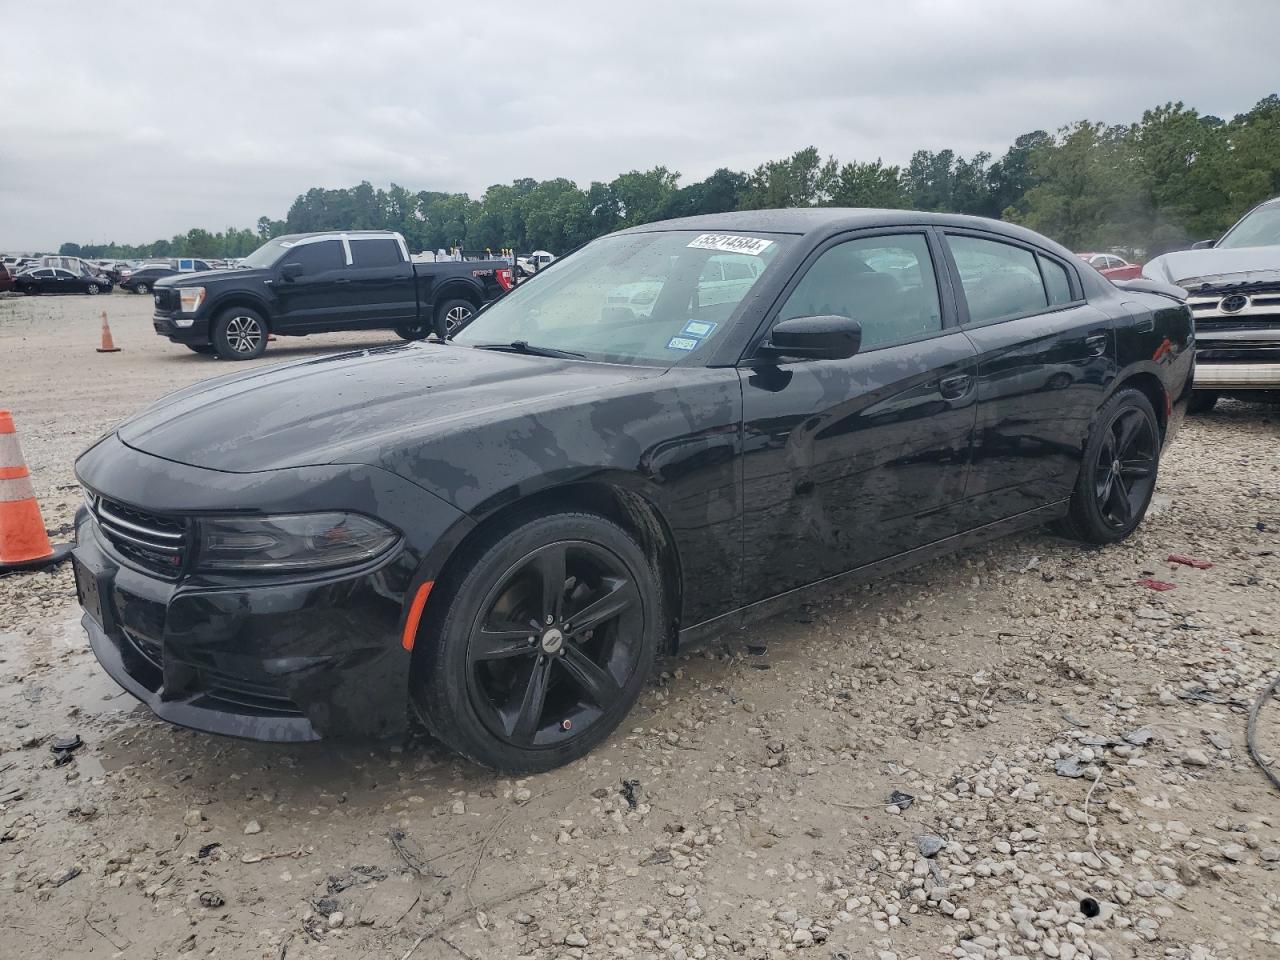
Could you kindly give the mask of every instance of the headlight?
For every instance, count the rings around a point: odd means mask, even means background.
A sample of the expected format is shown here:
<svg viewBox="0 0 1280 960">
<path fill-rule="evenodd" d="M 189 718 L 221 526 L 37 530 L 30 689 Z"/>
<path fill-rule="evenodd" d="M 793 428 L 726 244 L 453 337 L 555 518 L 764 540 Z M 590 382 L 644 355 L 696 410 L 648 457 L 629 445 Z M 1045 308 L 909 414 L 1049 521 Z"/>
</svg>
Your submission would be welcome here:
<svg viewBox="0 0 1280 960">
<path fill-rule="evenodd" d="M 204 286 L 179 288 L 180 304 L 180 311 L 184 313 L 196 313 L 204 300 L 206 292 Z"/>
<path fill-rule="evenodd" d="M 399 541 L 397 533 L 373 519 L 357 514 L 331 512 L 254 518 L 240 517 L 199 520 L 199 567 L 206 570 L 237 570 L 262 571 L 330 568 L 357 564 L 377 557 Z"/>
</svg>

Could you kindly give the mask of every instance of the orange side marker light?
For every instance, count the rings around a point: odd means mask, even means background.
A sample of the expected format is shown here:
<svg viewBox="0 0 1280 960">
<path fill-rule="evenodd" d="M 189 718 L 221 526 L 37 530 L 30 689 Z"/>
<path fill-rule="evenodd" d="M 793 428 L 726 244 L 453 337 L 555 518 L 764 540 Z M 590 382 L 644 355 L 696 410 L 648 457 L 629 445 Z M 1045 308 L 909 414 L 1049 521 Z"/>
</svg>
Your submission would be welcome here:
<svg viewBox="0 0 1280 960">
<path fill-rule="evenodd" d="M 420 585 L 413 598 L 405 624 L 402 640 L 402 647 L 410 652 L 413 648 L 421 617 L 427 600 L 434 586 L 434 581 L 427 581 Z"/>
</svg>

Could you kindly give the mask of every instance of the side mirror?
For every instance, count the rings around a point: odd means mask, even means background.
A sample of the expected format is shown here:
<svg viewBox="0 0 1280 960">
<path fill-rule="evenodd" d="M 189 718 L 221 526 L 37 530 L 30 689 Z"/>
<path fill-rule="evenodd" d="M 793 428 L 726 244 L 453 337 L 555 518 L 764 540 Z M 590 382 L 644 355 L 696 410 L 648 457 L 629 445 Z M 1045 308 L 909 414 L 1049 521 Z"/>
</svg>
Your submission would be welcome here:
<svg viewBox="0 0 1280 960">
<path fill-rule="evenodd" d="M 1217 239 L 1207 239 L 1192 243 L 1191 250 L 1207 249 L 1215 247 L 1218 241 Z"/>
<path fill-rule="evenodd" d="M 304 266 L 300 263 L 295 262 L 286 263 L 281 267 L 280 274 L 283 280 L 291 282 L 302 276 L 304 272 Z"/>
<path fill-rule="evenodd" d="M 862 332 L 860 323 L 856 320 L 840 315 L 797 317 L 780 321 L 773 327 L 770 339 L 761 345 L 759 353 L 768 357 L 786 357 L 810 359 L 843 359 L 854 356 L 860 349 Z"/>
</svg>

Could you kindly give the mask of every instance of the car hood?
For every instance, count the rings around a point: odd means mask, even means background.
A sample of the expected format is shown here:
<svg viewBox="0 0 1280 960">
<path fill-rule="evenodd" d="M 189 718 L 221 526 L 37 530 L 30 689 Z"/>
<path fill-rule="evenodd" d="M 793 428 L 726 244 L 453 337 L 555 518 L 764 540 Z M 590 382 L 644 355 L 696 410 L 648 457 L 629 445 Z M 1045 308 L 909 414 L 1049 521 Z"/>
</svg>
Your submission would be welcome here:
<svg viewBox="0 0 1280 960">
<path fill-rule="evenodd" d="M 1155 258 L 1144 266 L 1143 273 L 1147 277 L 1191 289 L 1203 286 L 1215 287 L 1242 284 L 1280 282 L 1280 246 L 1253 247 L 1178 251 Z"/>
<path fill-rule="evenodd" d="M 183 273 L 168 276 L 157 282 L 155 286 L 164 288 L 198 286 L 230 279 L 241 281 L 260 279 L 271 275 L 268 269 L 233 269 L 229 269 Z"/>
<path fill-rule="evenodd" d="M 559 405 L 575 395 L 601 392 L 636 379 L 662 375 L 662 369 L 562 360 L 430 343 L 413 343 L 372 349 L 260 369 L 204 382 L 164 398 L 118 426 L 118 437 L 132 448 L 172 461 L 225 472 L 247 473 L 339 462 L 374 462 L 370 451 L 389 445 L 419 446 L 439 437 L 465 432 L 469 427 L 507 417 L 523 416 L 543 405 Z"/>
</svg>

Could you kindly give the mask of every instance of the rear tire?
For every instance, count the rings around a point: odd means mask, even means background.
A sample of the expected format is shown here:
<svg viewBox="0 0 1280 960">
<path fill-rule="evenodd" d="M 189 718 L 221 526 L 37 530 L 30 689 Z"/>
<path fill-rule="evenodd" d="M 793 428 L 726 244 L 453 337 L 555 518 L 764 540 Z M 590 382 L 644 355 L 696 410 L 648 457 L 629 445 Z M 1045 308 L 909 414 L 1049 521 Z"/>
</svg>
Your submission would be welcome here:
<svg viewBox="0 0 1280 960">
<path fill-rule="evenodd" d="M 597 514 L 528 514 L 514 518 L 464 550 L 459 566 L 442 578 L 417 636 L 410 682 L 411 700 L 419 716 L 436 737 L 471 760 L 510 774 L 547 771 L 583 756 L 611 734 L 637 700 L 656 657 L 664 622 L 661 588 L 643 550 L 622 528 Z"/>
<path fill-rule="evenodd" d="M 1215 406 L 1220 396 L 1216 391 L 1200 390 L 1194 390 L 1191 395 L 1188 404 L 1187 412 L 1192 415 L 1198 415 L 1210 412 Z"/>
<path fill-rule="evenodd" d="M 99 292 L 99 285 L 95 283 L 89 283 L 86 288 L 86 293 L 89 295 L 97 295 Z"/>
<path fill-rule="evenodd" d="M 422 322 L 413 324 L 403 324 L 395 327 L 395 332 L 403 339 L 407 341 L 415 341 L 425 339 L 432 333 L 434 328 L 428 324 Z"/>
<path fill-rule="evenodd" d="M 1092 425 L 1067 516 L 1056 525 L 1058 532 L 1073 539 L 1095 544 L 1115 543 L 1128 537 L 1141 522 L 1149 505 L 1157 481 L 1161 442 L 1159 424 L 1150 402 L 1140 390 L 1130 388 L 1121 390 L 1100 409 Z"/>
<path fill-rule="evenodd" d="M 261 356 L 266 349 L 268 330 L 266 322 L 257 311 L 243 307 L 231 307 L 221 313 L 213 324 L 212 335 L 212 345 L 218 356 L 225 360 L 248 360 Z"/>
<path fill-rule="evenodd" d="M 134 285 L 133 291 L 135 294 L 144 295 L 148 293 L 150 289 L 149 285 L 143 281 Z"/>
<path fill-rule="evenodd" d="M 476 314 L 476 307 L 470 301 L 458 298 L 445 301 L 437 307 L 434 322 L 434 330 L 438 339 L 444 341 L 468 322 Z"/>
</svg>

